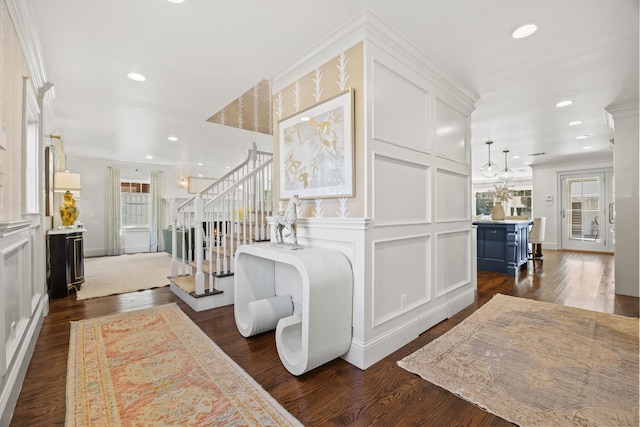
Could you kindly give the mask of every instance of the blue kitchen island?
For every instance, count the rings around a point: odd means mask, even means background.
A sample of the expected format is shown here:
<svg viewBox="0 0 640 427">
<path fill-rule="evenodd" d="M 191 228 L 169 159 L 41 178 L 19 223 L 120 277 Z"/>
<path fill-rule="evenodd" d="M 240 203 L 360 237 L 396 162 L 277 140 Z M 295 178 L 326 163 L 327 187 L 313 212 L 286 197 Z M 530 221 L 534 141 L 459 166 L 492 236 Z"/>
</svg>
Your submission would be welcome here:
<svg viewBox="0 0 640 427">
<path fill-rule="evenodd" d="M 507 220 L 497 221 L 489 220 L 487 221 L 477 221 L 473 223 L 477 228 L 477 269 L 480 270 L 504 273 L 515 277 L 520 268 L 527 265 L 528 255 L 528 233 L 531 220 Z"/>
</svg>

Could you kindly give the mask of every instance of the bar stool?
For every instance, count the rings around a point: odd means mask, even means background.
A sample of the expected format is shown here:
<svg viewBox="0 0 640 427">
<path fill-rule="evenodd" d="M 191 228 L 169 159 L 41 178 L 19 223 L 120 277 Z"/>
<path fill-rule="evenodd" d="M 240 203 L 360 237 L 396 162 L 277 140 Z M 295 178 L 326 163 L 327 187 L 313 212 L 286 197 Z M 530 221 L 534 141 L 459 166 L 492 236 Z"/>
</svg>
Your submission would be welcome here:
<svg viewBox="0 0 640 427">
<path fill-rule="evenodd" d="M 545 231 L 546 217 L 538 217 L 533 219 L 533 225 L 529 233 L 529 242 L 531 245 L 531 250 L 529 253 L 529 259 L 534 262 L 534 269 L 535 267 L 535 261 L 538 260 L 543 261 L 542 246 L 543 241 L 544 243 Z"/>
</svg>

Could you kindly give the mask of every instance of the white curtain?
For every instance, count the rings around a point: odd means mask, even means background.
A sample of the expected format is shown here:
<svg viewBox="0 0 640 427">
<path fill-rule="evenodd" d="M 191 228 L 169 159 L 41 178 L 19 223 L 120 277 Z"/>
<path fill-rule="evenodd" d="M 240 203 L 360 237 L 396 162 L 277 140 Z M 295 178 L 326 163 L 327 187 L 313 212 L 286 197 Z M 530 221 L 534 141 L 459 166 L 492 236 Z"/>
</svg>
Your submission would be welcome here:
<svg viewBox="0 0 640 427">
<path fill-rule="evenodd" d="M 115 168 L 109 167 L 108 172 L 108 178 L 107 205 L 108 213 L 107 236 L 107 255 L 119 255 L 122 253 L 121 236 L 121 195 L 120 170 Z"/>
<path fill-rule="evenodd" d="M 163 173 L 162 171 L 152 171 L 150 181 L 151 203 L 150 234 L 150 241 L 149 252 L 160 252 L 164 250 L 164 244 L 162 232 L 162 228 L 164 224 L 162 199 Z"/>
</svg>

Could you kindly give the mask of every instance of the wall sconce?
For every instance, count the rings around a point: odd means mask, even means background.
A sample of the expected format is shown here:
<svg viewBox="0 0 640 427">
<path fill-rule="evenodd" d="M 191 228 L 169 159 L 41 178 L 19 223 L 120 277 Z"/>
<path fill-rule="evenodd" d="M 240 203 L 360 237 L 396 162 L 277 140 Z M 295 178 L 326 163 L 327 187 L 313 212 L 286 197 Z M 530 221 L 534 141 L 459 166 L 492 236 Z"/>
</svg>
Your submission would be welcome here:
<svg viewBox="0 0 640 427">
<path fill-rule="evenodd" d="M 184 189 L 188 188 L 188 180 L 182 176 L 178 179 L 178 188 Z"/>
<path fill-rule="evenodd" d="M 79 211 L 76 206 L 71 191 L 80 191 L 81 189 L 80 175 L 76 173 L 71 173 L 68 171 L 63 172 L 56 172 L 54 178 L 54 192 L 64 192 L 64 200 L 59 209 L 62 222 L 62 227 L 72 227 L 79 216 Z"/>
</svg>

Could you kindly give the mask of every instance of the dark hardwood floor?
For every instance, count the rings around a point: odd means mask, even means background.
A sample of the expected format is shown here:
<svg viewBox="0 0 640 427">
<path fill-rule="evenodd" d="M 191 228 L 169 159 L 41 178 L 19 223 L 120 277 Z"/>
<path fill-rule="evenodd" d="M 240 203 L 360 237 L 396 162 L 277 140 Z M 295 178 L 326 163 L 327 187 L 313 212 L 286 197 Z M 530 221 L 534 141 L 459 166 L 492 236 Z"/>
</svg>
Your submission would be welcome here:
<svg viewBox="0 0 640 427">
<path fill-rule="evenodd" d="M 310 426 L 498 426 L 511 424 L 398 367 L 395 363 L 449 330 L 498 293 L 628 316 L 638 317 L 639 299 L 614 295 L 613 255 L 546 251 L 544 263 L 538 262 L 534 271 L 531 264 L 516 277 L 495 273 L 479 272 L 476 302 L 453 317 L 428 330 L 415 340 L 364 371 L 354 367 L 340 358 L 299 377 L 291 376 L 278 359 L 273 332 L 246 339 L 241 336 L 235 326 L 232 306 L 196 313 L 171 293 L 169 287 L 76 302 L 75 296 L 51 301 L 49 314 L 45 319 L 12 420 L 11 426 L 63 426 L 65 418 L 65 386 L 69 337 L 69 322 L 174 302 L 219 346 L 288 410 L 304 424 Z"/>
</svg>

